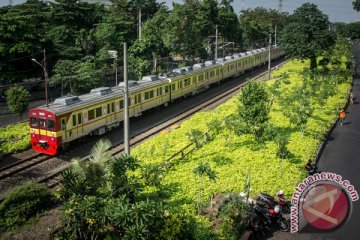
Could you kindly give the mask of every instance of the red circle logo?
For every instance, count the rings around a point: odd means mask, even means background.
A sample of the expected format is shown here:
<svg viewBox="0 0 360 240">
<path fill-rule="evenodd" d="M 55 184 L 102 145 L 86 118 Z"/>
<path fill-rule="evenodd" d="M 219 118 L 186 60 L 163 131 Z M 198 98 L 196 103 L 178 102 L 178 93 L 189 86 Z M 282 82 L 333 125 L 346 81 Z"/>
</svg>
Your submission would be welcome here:
<svg viewBox="0 0 360 240">
<path fill-rule="evenodd" d="M 346 220 L 349 215 L 351 209 L 348 197 L 343 189 L 331 184 L 323 183 L 318 183 L 311 187 L 304 195 L 303 201 L 301 206 L 303 215 L 306 220 L 309 224 L 315 228 L 322 230 L 332 230 L 341 226 Z"/>
</svg>

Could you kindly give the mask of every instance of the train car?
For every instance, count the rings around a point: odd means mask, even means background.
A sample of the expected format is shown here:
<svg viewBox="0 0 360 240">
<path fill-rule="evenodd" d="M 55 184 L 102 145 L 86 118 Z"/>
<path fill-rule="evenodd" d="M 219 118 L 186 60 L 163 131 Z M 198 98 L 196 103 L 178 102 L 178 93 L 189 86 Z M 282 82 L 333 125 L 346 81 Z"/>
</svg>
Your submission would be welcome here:
<svg viewBox="0 0 360 240">
<path fill-rule="evenodd" d="M 35 151 L 50 155 L 56 155 L 60 148 L 66 148 L 73 141 L 87 135 L 101 135 L 121 124 L 124 114 L 124 94 L 122 83 L 117 86 L 112 88 L 108 87 L 103 87 L 92 89 L 90 93 L 79 96 L 67 96 L 58 98 L 52 103 L 29 110 L 30 135 L 32 147 Z M 192 68 L 188 68 L 184 71 L 179 70 L 177 75 L 161 77 L 154 75 L 145 76 L 141 81 L 129 81 L 129 116 L 132 117 L 140 116 L 143 112 L 162 105 L 166 105 L 170 102 L 178 98 L 194 94 L 207 88 L 212 84 L 217 83 L 227 78 L 237 76 L 251 69 L 267 62 L 268 50 L 264 49 L 260 49 L 238 54 L 214 61 L 210 61 L 203 64 L 198 64 Z M 284 54 L 283 50 L 278 47 L 273 47 L 272 52 L 272 58 L 277 58 Z"/>
</svg>

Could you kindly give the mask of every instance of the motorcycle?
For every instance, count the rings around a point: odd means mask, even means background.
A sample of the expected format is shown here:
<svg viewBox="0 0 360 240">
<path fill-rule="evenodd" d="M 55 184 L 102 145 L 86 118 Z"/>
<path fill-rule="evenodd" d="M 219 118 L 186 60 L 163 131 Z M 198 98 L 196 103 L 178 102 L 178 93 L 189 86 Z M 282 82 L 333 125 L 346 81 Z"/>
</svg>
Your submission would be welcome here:
<svg viewBox="0 0 360 240">
<path fill-rule="evenodd" d="M 288 203 L 284 195 L 284 191 L 282 190 L 281 190 L 276 194 L 277 196 L 277 202 L 274 197 L 270 195 L 265 193 L 261 193 L 257 196 L 256 201 L 257 202 L 263 205 L 267 208 L 274 208 L 278 204 L 282 212 L 286 214 L 290 213 L 290 207 L 291 209 L 290 203 Z"/>
<path fill-rule="evenodd" d="M 287 203 L 286 197 L 285 199 L 284 193 L 281 189 L 279 192 L 277 192 L 278 201 L 281 211 L 286 214 L 290 213 L 291 205 L 288 201 Z"/>
<path fill-rule="evenodd" d="M 269 225 L 273 225 L 275 224 L 278 228 L 279 230 L 284 232 L 289 231 L 290 227 L 290 221 L 283 216 L 281 209 L 279 205 L 275 205 L 275 207 L 269 209 L 264 206 L 260 204 L 256 204 L 255 207 L 255 211 L 258 215 L 261 218 Z"/>
</svg>

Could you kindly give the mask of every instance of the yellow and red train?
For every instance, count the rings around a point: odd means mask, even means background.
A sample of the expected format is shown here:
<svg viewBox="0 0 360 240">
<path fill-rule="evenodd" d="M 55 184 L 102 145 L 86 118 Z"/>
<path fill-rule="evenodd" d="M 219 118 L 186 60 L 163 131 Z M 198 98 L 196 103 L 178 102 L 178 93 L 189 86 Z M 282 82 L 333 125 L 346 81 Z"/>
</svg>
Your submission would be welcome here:
<svg viewBox="0 0 360 240">
<path fill-rule="evenodd" d="M 41 106 L 30 110 L 29 114 L 30 134 L 32 147 L 35 151 L 55 156 L 61 147 L 65 147 L 71 142 L 81 137 L 92 134 L 99 135 L 104 134 L 106 131 L 118 126 L 123 119 L 124 99 L 123 86 L 111 87 L 103 87 L 94 89 L 88 94 L 77 96 L 67 96 L 55 99 L 55 101 L 47 106 Z M 154 75 L 145 77 L 140 81 L 129 81 L 129 117 L 139 116 L 142 112 L 161 105 L 165 105 L 169 102 L 173 100 L 190 94 L 194 94 L 212 84 L 227 78 L 237 76 L 248 70 L 266 63 L 268 60 L 268 50 L 263 48 L 227 57 L 224 59 L 214 62 L 208 62 L 202 66 L 194 68 L 172 77 L 159 78 Z M 281 56 L 285 53 L 280 47 L 274 46 L 272 49 L 272 60 Z"/>
</svg>

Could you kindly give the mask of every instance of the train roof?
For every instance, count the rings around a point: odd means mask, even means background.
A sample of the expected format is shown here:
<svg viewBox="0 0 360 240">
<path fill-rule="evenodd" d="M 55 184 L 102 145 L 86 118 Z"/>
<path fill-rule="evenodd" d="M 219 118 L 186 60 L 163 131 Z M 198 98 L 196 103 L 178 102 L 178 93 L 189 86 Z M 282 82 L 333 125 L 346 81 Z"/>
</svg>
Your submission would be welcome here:
<svg viewBox="0 0 360 240">
<path fill-rule="evenodd" d="M 36 109 L 41 109 L 53 112 L 57 115 L 72 111 L 79 108 L 85 107 L 89 105 L 96 104 L 103 101 L 117 97 L 120 97 L 124 95 L 124 85 L 122 81 L 119 86 L 113 87 L 103 87 L 92 89 L 90 93 L 78 96 L 66 96 L 58 98 L 52 103 L 48 104 L 48 106 L 45 105 L 37 107 Z M 201 68 L 196 68 L 179 75 L 172 77 L 159 77 L 155 75 L 144 76 L 142 80 L 138 81 L 134 81 L 130 80 L 128 83 L 129 88 L 129 92 L 136 92 L 140 89 L 148 87 L 154 87 L 162 84 L 167 83 L 171 80 L 175 80 L 194 73 L 203 71 L 206 69 L 210 69 L 218 67 L 225 64 L 230 64 L 241 59 L 266 51 L 267 50 L 263 48 L 256 51 L 248 51 L 247 54 L 237 54 L 237 57 L 228 56 L 222 59 L 222 61 L 215 62 L 211 65 L 206 65 Z"/>
</svg>

